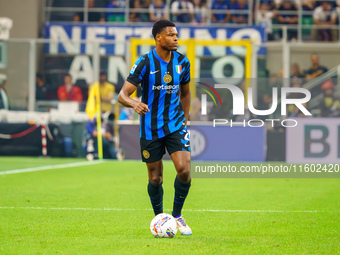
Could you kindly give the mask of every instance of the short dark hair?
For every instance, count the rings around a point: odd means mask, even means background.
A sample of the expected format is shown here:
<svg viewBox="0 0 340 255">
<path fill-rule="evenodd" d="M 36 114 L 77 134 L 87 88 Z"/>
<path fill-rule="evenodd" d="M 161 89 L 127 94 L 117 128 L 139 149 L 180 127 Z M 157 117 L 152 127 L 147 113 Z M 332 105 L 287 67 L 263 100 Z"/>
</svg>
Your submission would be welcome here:
<svg viewBox="0 0 340 255">
<path fill-rule="evenodd" d="M 36 73 L 36 78 L 38 78 L 42 80 L 44 80 L 43 77 L 44 76 L 40 73 Z"/>
<path fill-rule="evenodd" d="M 167 27 L 175 27 L 175 24 L 169 20 L 165 19 L 161 19 L 154 23 L 152 30 L 152 34 L 155 39 L 156 37 L 156 35 L 162 32 L 162 30 L 166 28 Z"/>
</svg>

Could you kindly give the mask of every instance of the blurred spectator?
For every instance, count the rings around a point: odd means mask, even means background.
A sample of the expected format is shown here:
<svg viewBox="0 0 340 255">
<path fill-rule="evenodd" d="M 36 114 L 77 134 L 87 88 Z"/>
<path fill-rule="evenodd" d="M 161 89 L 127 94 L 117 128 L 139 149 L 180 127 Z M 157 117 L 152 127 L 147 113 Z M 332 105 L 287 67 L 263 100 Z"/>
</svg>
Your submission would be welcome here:
<svg viewBox="0 0 340 255">
<path fill-rule="evenodd" d="M 332 12 L 332 8 L 331 3 L 325 1 L 323 2 L 322 2 L 320 6 L 315 9 L 313 15 L 313 23 L 318 26 L 319 25 L 336 25 L 337 17 L 337 15 L 335 11 Z M 311 36 L 312 40 L 316 41 L 320 39 L 319 38 L 323 41 L 337 41 L 338 39 L 338 30 L 337 28 L 321 27 L 317 27 L 313 26 L 311 33 Z"/>
<path fill-rule="evenodd" d="M 316 7 L 318 7 L 322 5 L 324 3 L 322 2 L 326 2 L 330 3 L 332 9 L 335 8 L 336 4 L 337 5 L 338 0 L 316 0 L 315 8 Z"/>
<path fill-rule="evenodd" d="M 111 12 L 113 13 L 107 12 L 106 15 L 106 21 L 111 22 L 124 22 L 125 20 L 125 13 L 124 11 L 120 11 L 118 12 Z M 107 6 L 108 9 L 125 9 L 125 0 L 112 0 Z"/>
<path fill-rule="evenodd" d="M 211 22 L 216 23 L 227 23 L 230 21 L 231 15 L 228 13 L 213 13 L 214 10 L 219 11 L 232 9 L 232 7 L 229 1 L 230 0 L 215 0 L 212 2 L 211 9 L 212 12 L 211 17 Z"/>
<path fill-rule="evenodd" d="M 282 0 L 273 0 L 270 2 L 274 2 L 275 8 L 279 8 L 280 4 L 281 6 Z"/>
<path fill-rule="evenodd" d="M 274 10 L 270 10 L 270 5 L 266 2 L 262 2 L 259 6 L 256 12 L 255 21 L 256 19 L 256 24 L 266 28 L 267 35 L 267 39 L 269 40 L 273 40 L 274 38 L 272 32 L 272 20 L 276 15 L 276 11 Z"/>
<path fill-rule="evenodd" d="M 9 102 L 7 94 L 5 88 L 6 83 L 7 79 L 7 77 L 6 75 L 0 74 L 0 109 L 9 109 Z"/>
<path fill-rule="evenodd" d="M 304 1 L 298 0 L 301 1 L 301 5 L 303 10 L 308 11 L 313 11 L 316 5 L 316 1 L 314 0 L 306 0 Z"/>
<path fill-rule="evenodd" d="M 231 18 L 233 22 L 233 23 L 242 24 L 248 24 L 248 14 L 242 13 L 244 14 L 233 14 Z M 233 6 L 233 9 L 239 11 L 247 11 L 249 8 L 247 2 L 247 0 L 237 0 Z"/>
<path fill-rule="evenodd" d="M 88 11 L 88 22 L 101 22 L 101 23 L 105 22 L 105 16 L 103 13 L 95 11 L 90 11 L 92 10 Z M 78 12 L 80 13 L 75 13 L 73 17 L 73 22 L 81 22 L 85 21 L 84 18 L 84 13 L 82 12 Z M 95 1 L 96 0 L 88 0 L 88 8 L 96 8 Z"/>
<path fill-rule="evenodd" d="M 336 5 L 335 9 L 337 14 L 340 14 L 340 0 L 336 0 Z M 339 16 L 338 17 L 339 19 Z"/>
<path fill-rule="evenodd" d="M 259 5 L 264 4 L 269 6 L 270 10 L 275 10 L 278 8 L 275 8 L 279 5 L 275 2 L 277 1 L 271 0 L 259 0 L 259 2 L 257 2 Z"/>
<path fill-rule="evenodd" d="M 76 101 L 81 102 L 83 99 L 82 93 L 80 88 L 72 83 L 72 78 L 70 74 L 66 74 L 64 77 L 64 85 L 60 86 L 57 91 L 58 99 L 62 101 Z"/>
<path fill-rule="evenodd" d="M 72 21 L 76 23 L 81 22 L 83 21 L 82 17 L 84 16 L 79 13 L 75 13 L 73 17 L 73 20 Z"/>
<path fill-rule="evenodd" d="M 321 87 L 323 95 L 323 97 L 320 102 L 320 106 L 321 114 L 322 117 L 337 117 L 339 116 L 340 104 L 340 99 L 334 96 L 334 85 L 332 81 L 328 80 L 323 83 Z"/>
<path fill-rule="evenodd" d="M 336 24 L 338 27 L 339 30 L 340 22 L 340 0 L 337 0 L 337 6 L 336 6 L 334 11 L 333 12 L 336 16 Z M 339 38 L 336 38 L 336 40 L 340 40 Z M 335 38 L 332 39 L 335 40 Z M 339 37 L 339 34 L 338 35 Z"/>
<path fill-rule="evenodd" d="M 299 7 L 301 5 L 303 10 L 310 11 L 310 10 L 314 10 L 316 1 L 314 0 L 291 0 L 291 2 L 297 6 L 295 7 Z M 281 5 L 282 1 L 283 0 L 275 0 L 275 5 L 279 7 Z"/>
<path fill-rule="evenodd" d="M 103 13 L 93 11 L 89 11 L 88 14 L 88 21 L 91 22 L 105 22 L 105 18 Z M 95 1 L 96 0 L 88 0 L 88 8 L 96 8 Z"/>
<path fill-rule="evenodd" d="M 109 115 L 108 119 L 102 118 L 102 124 L 101 129 L 102 133 L 103 159 L 122 159 L 120 153 L 115 149 L 114 144 L 114 130 L 112 122 L 113 118 L 113 115 Z M 96 118 L 93 120 L 88 120 L 86 127 L 87 131 L 86 148 L 87 152 L 87 156 L 86 156 L 88 160 L 98 159 L 98 140 L 97 123 Z"/>
<path fill-rule="evenodd" d="M 303 79 L 297 78 L 298 77 L 293 77 L 291 80 L 291 87 L 296 88 L 301 88 L 303 84 Z M 300 93 L 292 93 L 294 94 L 298 94 L 302 97 L 304 97 L 304 95 Z M 296 96 L 294 96 L 294 98 L 299 98 Z"/>
<path fill-rule="evenodd" d="M 291 70 L 291 78 L 304 78 L 304 74 L 300 71 L 300 67 L 299 67 L 298 63 L 293 63 Z"/>
<path fill-rule="evenodd" d="M 273 100 L 272 95 L 273 97 L 273 88 L 277 88 L 278 96 L 279 99 L 280 97 L 280 92 L 282 85 L 282 74 L 276 75 L 278 74 L 272 74 L 270 78 L 265 80 L 267 81 L 263 83 L 262 86 L 259 86 L 258 91 L 258 109 L 261 110 L 267 110 L 269 109 L 271 105 Z M 258 116 L 262 119 L 264 120 L 269 117 L 267 116 Z M 279 109 L 275 112 L 280 112 Z M 280 74 L 281 72 L 282 68 L 279 72 Z"/>
<path fill-rule="evenodd" d="M 208 12 L 206 4 L 203 0 L 193 0 L 194 10 L 194 23 L 200 24 L 201 23 L 206 23 L 207 19 Z"/>
<path fill-rule="evenodd" d="M 107 81 L 107 75 L 105 72 L 101 72 L 100 75 L 99 83 L 99 90 L 101 102 L 101 111 L 104 112 L 112 112 L 112 101 L 114 97 L 115 91 L 115 86 Z M 98 82 L 92 84 L 91 87 L 96 86 L 98 85 Z"/>
<path fill-rule="evenodd" d="M 287 105 L 287 116 L 290 117 L 303 117 L 305 116 L 298 107 L 294 104 L 291 104 Z M 291 80 L 291 87 L 296 88 L 302 88 L 303 80 L 295 77 Z M 304 95 L 301 93 L 289 93 L 287 97 L 289 99 L 299 99 L 304 98 Z M 307 110 L 307 104 L 305 103 L 303 105 Z"/>
<path fill-rule="evenodd" d="M 320 66 L 319 59 L 319 58 L 318 54 L 314 53 L 311 56 L 311 68 L 306 71 L 305 72 L 305 77 L 308 81 L 317 77 L 327 72 L 328 70 L 326 67 L 322 66 Z"/>
<path fill-rule="evenodd" d="M 160 19 L 168 19 L 168 8 L 166 4 L 165 4 L 163 0 L 155 0 L 153 4 L 150 5 L 149 9 L 150 21 L 156 21 Z"/>
<path fill-rule="evenodd" d="M 134 7 L 132 8 L 141 9 L 146 9 L 141 11 L 143 12 L 133 12 L 133 9 L 132 12 L 130 15 L 130 19 L 133 19 L 134 16 L 136 21 L 144 22 L 148 22 L 150 21 L 149 12 L 149 8 L 152 2 L 152 0 L 134 0 Z"/>
<path fill-rule="evenodd" d="M 289 0 L 283 0 L 278 9 L 278 23 L 280 24 L 291 25 L 295 25 L 298 23 L 297 8 L 295 4 Z M 296 39 L 297 37 L 297 28 L 293 28 L 289 29 L 288 27 L 287 34 L 288 40 Z M 290 13 L 285 13 L 288 12 Z"/>
<path fill-rule="evenodd" d="M 194 8 L 194 7 L 192 3 L 188 0 L 175 0 L 171 5 L 171 12 L 174 17 L 176 22 L 187 23 L 191 22 L 193 20 L 194 14 L 193 16 Z"/>
<path fill-rule="evenodd" d="M 139 8 L 139 0 L 129 0 L 129 7 L 130 11 L 129 16 L 129 21 L 132 22 L 137 22 L 139 21 L 139 17 L 137 13 L 132 9 L 137 8 Z"/>
<path fill-rule="evenodd" d="M 42 75 L 38 73 L 36 75 L 36 99 L 39 100 L 53 99 L 51 93 L 50 95 L 49 90 L 48 86 L 44 80 Z"/>
</svg>

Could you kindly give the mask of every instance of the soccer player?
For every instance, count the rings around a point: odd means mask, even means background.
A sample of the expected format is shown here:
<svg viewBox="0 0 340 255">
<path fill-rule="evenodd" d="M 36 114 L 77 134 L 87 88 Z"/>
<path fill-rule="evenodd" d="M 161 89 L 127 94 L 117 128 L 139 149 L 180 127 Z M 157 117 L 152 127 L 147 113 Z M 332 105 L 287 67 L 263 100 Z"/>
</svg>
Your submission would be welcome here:
<svg viewBox="0 0 340 255">
<path fill-rule="evenodd" d="M 185 221 L 181 214 L 181 211 L 191 185 L 190 170 L 190 150 L 189 135 L 186 127 L 190 106 L 190 91 L 189 87 L 190 75 L 190 64 L 188 58 L 176 51 L 178 46 L 178 33 L 174 23 L 168 20 L 163 19 L 154 23 L 152 33 L 156 43 L 155 49 L 147 53 L 139 58 L 133 67 L 125 83 L 118 96 L 118 101 L 126 107 L 131 107 L 140 115 L 140 141 L 142 161 L 146 162 L 149 180 L 148 187 L 148 192 L 155 215 L 163 212 L 163 167 L 162 158 L 165 153 L 165 147 L 171 157 L 177 172 L 174 185 L 175 189 L 175 194 L 172 214 L 176 219 L 180 232 L 185 235 L 191 235 L 192 231 Z M 139 84 L 141 84 L 142 90 L 142 103 L 129 97 L 136 89 Z"/>
</svg>

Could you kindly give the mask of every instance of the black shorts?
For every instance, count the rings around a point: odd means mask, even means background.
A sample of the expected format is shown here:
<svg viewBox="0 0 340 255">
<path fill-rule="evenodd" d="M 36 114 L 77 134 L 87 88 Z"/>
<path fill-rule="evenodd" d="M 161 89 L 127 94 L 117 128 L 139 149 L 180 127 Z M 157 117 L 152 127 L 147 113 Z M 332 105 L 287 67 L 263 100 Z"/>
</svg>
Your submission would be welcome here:
<svg viewBox="0 0 340 255">
<path fill-rule="evenodd" d="M 151 163 L 161 160 L 165 152 L 165 147 L 170 155 L 177 151 L 190 151 L 190 145 L 189 134 L 185 126 L 184 129 L 177 131 L 166 136 L 155 140 L 147 140 L 140 138 L 140 142 L 142 162 Z"/>
</svg>

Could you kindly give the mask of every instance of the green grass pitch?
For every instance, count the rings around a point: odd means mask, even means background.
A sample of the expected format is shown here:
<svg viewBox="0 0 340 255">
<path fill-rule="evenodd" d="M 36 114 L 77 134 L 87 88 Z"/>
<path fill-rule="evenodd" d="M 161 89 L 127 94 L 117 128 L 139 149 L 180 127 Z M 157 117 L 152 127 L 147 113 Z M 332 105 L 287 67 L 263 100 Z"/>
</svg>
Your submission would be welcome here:
<svg viewBox="0 0 340 255">
<path fill-rule="evenodd" d="M 23 173 L 0 175 L 0 254 L 340 254 L 340 179 L 193 179 L 192 186 L 184 208 L 183 214 L 193 231 L 193 236 L 182 236 L 178 233 L 173 239 L 161 239 L 152 237 L 149 227 L 153 214 L 147 192 L 147 172 L 144 163 L 137 161 L 106 161 L 99 164 Z M 82 161 L 78 159 L 55 159 L 12 157 L 0 157 L 0 171 L 68 163 Z M 165 212 L 171 213 L 174 192 L 173 187 L 175 171 L 171 161 L 164 161 L 164 204 Z"/>
</svg>

